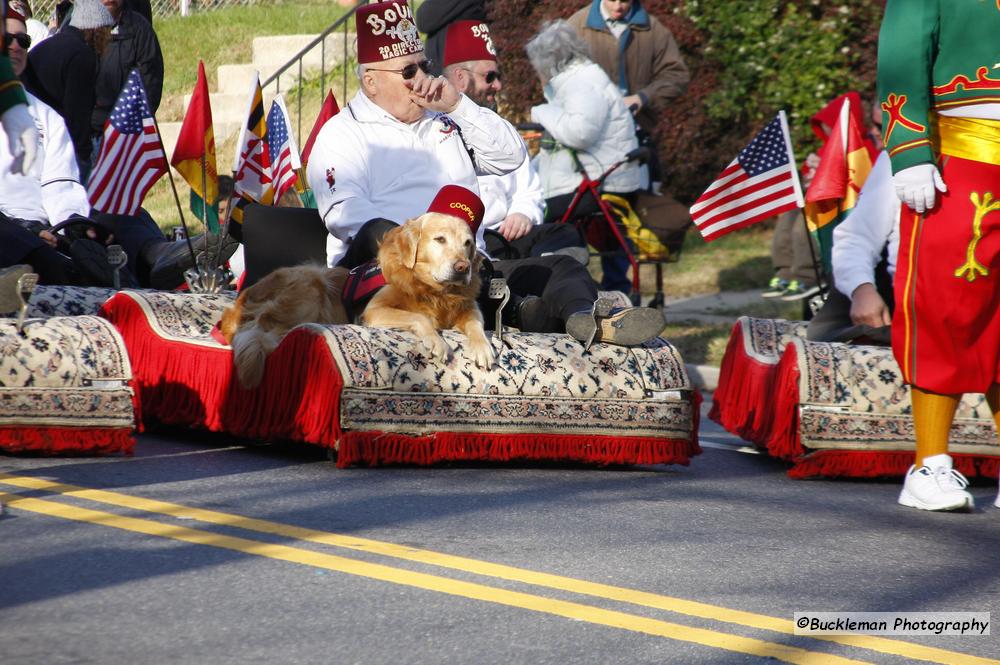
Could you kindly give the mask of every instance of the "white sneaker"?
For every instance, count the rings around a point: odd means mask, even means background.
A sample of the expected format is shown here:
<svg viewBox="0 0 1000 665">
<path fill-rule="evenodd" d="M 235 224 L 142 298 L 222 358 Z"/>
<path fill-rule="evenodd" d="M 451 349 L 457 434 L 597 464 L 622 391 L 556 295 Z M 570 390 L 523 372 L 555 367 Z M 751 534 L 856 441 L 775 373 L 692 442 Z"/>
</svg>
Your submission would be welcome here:
<svg viewBox="0 0 1000 665">
<path fill-rule="evenodd" d="M 911 466 L 905 477 L 904 486 L 897 501 L 902 505 L 930 511 L 969 510 L 974 509 L 974 499 L 965 489 L 968 484 L 967 479 L 959 472 L 952 469 L 952 459 L 947 454 L 940 454 L 925 459 L 922 467 Z"/>
<path fill-rule="evenodd" d="M 994 503 L 994 506 L 1000 508 L 1000 492 L 998 492 L 998 494 L 997 498 Z"/>
</svg>

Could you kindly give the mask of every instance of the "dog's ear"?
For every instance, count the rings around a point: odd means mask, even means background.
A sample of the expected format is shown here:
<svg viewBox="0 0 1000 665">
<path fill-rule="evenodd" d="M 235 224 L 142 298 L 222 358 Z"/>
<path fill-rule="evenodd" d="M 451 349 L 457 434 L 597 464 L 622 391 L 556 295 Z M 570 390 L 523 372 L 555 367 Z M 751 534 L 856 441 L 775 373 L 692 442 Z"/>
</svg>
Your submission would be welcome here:
<svg viewBox="0 0 1000 665">
<path fill-rule="evenodd" d="M 400 259 L 405 266 L 410 269 L 415 267 L 420 240 L 422 224 L 419 218 L 407 221 L 401 228 L 401 231 L 398 237 L 399 247 Z"/>
</svg>

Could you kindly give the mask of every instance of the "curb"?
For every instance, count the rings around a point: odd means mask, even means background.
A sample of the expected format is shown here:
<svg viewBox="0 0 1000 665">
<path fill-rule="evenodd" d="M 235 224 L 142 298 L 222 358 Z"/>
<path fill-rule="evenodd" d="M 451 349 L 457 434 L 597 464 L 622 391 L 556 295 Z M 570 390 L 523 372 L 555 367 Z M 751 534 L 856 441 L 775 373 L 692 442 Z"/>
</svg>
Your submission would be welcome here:
<svg viewBox="0 0 1000 665">
<path fill-rule="evenodd" d="M 703 365 L 686 364 L 685 367 L 690 379 L 692 386 L 700 390 L 713 391 L 717 388 L 720 371 L 718 367 Z"/>
</svg>

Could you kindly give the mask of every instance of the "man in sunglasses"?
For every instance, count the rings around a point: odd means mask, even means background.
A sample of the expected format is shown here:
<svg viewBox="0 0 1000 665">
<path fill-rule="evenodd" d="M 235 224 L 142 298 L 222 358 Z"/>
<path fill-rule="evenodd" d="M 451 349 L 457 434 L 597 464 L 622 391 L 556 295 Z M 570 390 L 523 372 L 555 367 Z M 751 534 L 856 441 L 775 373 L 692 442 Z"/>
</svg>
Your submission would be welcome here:
<svg viewBox="0 0 1000 665">
<path fill-rule="evenodd" d="M 390 228 L 425 212 L 441 187 L 457 184 L 479 195 L 478 175 L 506 175 L 524 164 L 528 155 L 515 127 L 457 90 L 447 78 L 432 78 L 409 6 L 399 1 L 364 5 L 355 12 L 360 90 L 340 113 L 329 120 L 319 132 L 307 168 L 307 178 L 317 200 L 318 210 L 328 228 L 327 259 L 329 266 L 357 267 L 375 256 L 381 236 Z M 565 255 L 492 262 L 506 278 L 513 294 L 520 296 L 536 295 L 532 324 L 521 328 L 537 332 L 562 331 L 571 315 L 584 312 L 592 332 L 598 324 L 590 313 L 598 293 L 584 266 Z M 617 334 L 635 335 L 628 321 L 614 329 Z M 481 296 L 480 303 L 489 320 L 489 300 Z M 477 233 L 477 245 L 485 252 L 482 230 Z M 664 327 L 661 315 L 658 328 L 643 339 L 655 336 Z"/>
<path fill-rule="evenodd" d="M 6 18 L 8 11 L 6 0 L 0 0 L 0 19 L 4 22 L 0 26 L 0 33 L 3 37 L 4 52 L 0 52 L 0 123 L 5 134 L 10 153 L 18 156 L 11 166 L 17 173 L 27 173 L 31 165 L 37 140 L 37 133 L 27 109 L 24 89 L 11 68 L 6 49 L 8 39 L 6 33 Z"/>
<path fill-rule="evenodd" d="M 491 256 L 498 258 L 521 258 L 556 253 L 568 254 L 585 265 L 590 261 L 585 242 L 575 226 L 567 224 L 543 224 L 545 202 L 540 179 L 534 165 L 528 160 L 513 173 L 501 176 L 487 175 L 478 177 L 481 197 L 487 208 L 483 221 L 486 247 Z M 495 48 L 487 25 L 480 21 L 458 21 L 448 26 L 444 49 L 444 75 L 460 91 L 481 106 L 497 111 L 497 94 L 503 87 Z"/>
</svg>

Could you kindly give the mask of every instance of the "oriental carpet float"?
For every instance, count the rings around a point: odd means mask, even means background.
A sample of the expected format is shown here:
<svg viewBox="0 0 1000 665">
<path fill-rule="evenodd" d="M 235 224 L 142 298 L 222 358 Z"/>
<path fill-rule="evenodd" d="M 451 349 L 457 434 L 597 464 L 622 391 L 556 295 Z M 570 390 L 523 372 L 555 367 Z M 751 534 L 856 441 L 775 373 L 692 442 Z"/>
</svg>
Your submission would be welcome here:
<svg viewBox="0 0 1000 665">
<path fill-rule="evenodd" d="M 268 358 L 264 380 L 258 388 L 244 391 L 236 379 L 230 350 L 212 330 L 234 296 L 133 292 L 121 292 L 106 303 L 102 313 L 121 331 L 132 358 L 144 419 L 256 438 L 277 438 L 308 442 L 336 450 L 338 467 L 360 464 L 429 464 L 448 461 L 556 460 L 603 464 L 685 464 L 701 451 L 697 442 L 698 394 L 691 385 L 680 356 L 668 342 L 658 339 L 636 349 L 597 344 L 587 353 L 567 335 L 505 333 L 496 368 L 481 371 L 464 355 L 463 336 L 451 330 L 442 334 L 455 353 L 447 363 L 433 361 L 416 338 L 406 332 L 349 325 L 304 324 L 294 329 Z"/>
<path fill-rule="evenodd" d="M 745 318 L 737 321 L 724 358 L 718 388 L 710 416 L 729 430 L 747 439 L 772 456 L 793 463 L 788 475 L 798 478 L 825 476 L 869 477 L 902 476 L 914 461 L 914 439 L 909 390 L 888 347 L 805 341 L 806 323 Z M 996 477 L 1000 465 L 1000 448 L 992 416 L 983 396 L 970 394 L 962 399 L 950 435 L 949 449 L 957 469 L 969 477 L 982 476 Z"/>
<path fill-rule="evenodd" d="M 82 315 L 27 319 L 19 332 L 13 319 L 0 319 L 0 449 L 6 452 L 52 454 L 82 454 L 130 452 L 134 445 L 133 431 L 135 423 L 134 395 L 130 385 L 131 368 L 122 337 L 110 322 L 95 316 Z"/>
</svg>

